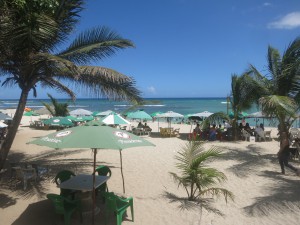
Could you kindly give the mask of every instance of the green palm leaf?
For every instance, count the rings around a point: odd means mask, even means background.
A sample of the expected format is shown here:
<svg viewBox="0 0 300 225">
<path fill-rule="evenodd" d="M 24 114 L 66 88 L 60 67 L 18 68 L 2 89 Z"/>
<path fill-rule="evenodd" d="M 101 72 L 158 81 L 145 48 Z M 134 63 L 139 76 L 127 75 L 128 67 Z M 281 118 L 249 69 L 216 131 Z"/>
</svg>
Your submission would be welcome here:
<svg viewBox="0 0 300 225">
<path fill-rule="evenodd" d="M 100 59 L 104 59 L 111 56 L 111 55 L 115 54 L 117 49 L 123 49 L 129 47 L 134 47 L 133 43 L 129 40 L 124 39 L 116 33 L 112 31 L 106 27 L 100 27 L 96 28 L 82 32 L 65 51 L 62 52 L 58 55 L 60 56 L 74 62 L 81 64 L 87 63 L 91 61 L 95 61 Z"/>
</svg>

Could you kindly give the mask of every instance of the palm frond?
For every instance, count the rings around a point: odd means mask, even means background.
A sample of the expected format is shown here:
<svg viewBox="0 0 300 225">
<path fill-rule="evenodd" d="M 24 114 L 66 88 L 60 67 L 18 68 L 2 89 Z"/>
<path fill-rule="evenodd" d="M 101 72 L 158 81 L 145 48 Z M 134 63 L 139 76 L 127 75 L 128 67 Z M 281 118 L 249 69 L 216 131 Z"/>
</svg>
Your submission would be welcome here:
<svg viewBox="0 0 300 225">
<path fill-rule="evenodd" d="M 80 72 L 78 80 L 70 79 L 67 77 L 64 78 L 69 82 L 69 84 L 74 86 L 77 91 L 83 91 L 89 95 L 104 96 L 116 100 L 127 100 L 136 103 L 142 102 L 142 98 L 140 96 L 140 92 L 135 86 L 135 80 L 120 73 L 114 70 L 102 67 L 84 66 L 79 67 Z"/>
<path fill-rule="evenodd" d="M 219 197 L 223 196 L 225 199 L 226 203 L 227 203 L 229 198 L 231 200 L 234 201 L 234 196 L 232 192 L 231 192 L 226 189 L 222 188 L 209 188 L 204 190 L 199 193 L 200 196 L 207 195 Z"/>
<path fill-rule="evenodd" d="M 41 79 L 41 87 L 49 88 L 53 88 L 57 90 L 59 92 L 67 94 L 74 102 L 76 98 L 76 97 L 75 93 L 70 89 L 69 88 L 53 78 L 49 77 L 48 77 L 44 79 Z"/>
<path fill-rule="evenodd" d="M 297 107 L 294 100 L 289 97 L 285 96 L 271 95 L 260 98 L 260 104 L 262 105 L 263 111 L 266 115 L 272 117 L 276 117 L 278 118 L 283 116 L 284 115 L 294 116 L 296 111 Z"/>
<path fill-rule="evenodd" d="M 116 53 L 117 50 L 126 48 L 130 47 L 134 47 L 133 43 L 130 40 L 124 39 L 119 35 L 106 27 L 99 27 L 93 29 L 82 32 L 71 44 L 67 49 L 59 54 L 60 56 L 69 60 L 80 64 L 84 64 L 93 61 L 104 59 Z"/>
</svg>

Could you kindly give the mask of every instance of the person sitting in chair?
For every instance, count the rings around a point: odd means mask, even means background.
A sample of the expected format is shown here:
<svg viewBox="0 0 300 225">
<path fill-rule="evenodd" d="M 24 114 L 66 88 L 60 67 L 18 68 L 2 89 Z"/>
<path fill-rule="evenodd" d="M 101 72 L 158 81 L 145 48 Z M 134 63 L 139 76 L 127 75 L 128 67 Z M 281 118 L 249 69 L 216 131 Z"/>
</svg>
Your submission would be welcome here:
<svg viewBox="0 0 300 225">
<path fill-rule="evenodd" d="M 144 130 L 151 131 L 153 130 L 147 125 L 147 124 L 146 122 L 144 125 Z"/>
<path fill-rule="evenodd" d="M 144 126 L 140 121 L 137 126 L 137 128 L 144 128 Z"/>
</svg>

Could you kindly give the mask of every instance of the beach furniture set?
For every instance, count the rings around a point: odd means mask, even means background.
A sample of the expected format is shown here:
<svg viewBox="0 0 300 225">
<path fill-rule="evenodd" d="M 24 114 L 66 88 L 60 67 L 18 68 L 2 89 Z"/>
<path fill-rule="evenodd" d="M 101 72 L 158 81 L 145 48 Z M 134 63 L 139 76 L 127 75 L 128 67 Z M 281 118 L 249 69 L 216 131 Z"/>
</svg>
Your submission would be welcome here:
<svg viewBox="0 0 300 225">
<path fill-rule="evenodd" d="M 180 132 L 180 128 L 175 129 L 173 128 L 164 128 L 160 127 L 160 136 L 163 137 L 178 137 L 180 135 L 179 130 Z"/>
<path fill-rule="evenodd" d="M 64 216 L 64 221 L 65 225 L 71 225 L 71 218 L 75 212 L 79 212 L 81 223 L 85 216 L 93 214 L 93 223 L 94 221 L 94 215 L 100 213 L 100 208 L 96 205 L 93 204 L 95 195 L 93 195 L 93 182 L 96 192 L 96 196 L 99 196 L 103 200 L 98 203 L 104 204 L 104 215 L 105 213 L 104 219 L 106 223 L 110 215 L 116 216 L 117 221 L 117 225 L 121 225 L 123 215 L 129 207 L 131 208 L 132 221 L 134 220 L 133 203 L 133 197 L 126 198 L 120 197 L 111 192 L 109 192 L 107 182 L 111 176 L 111 170 L 106 165 L 100 165 L 95 169 L 96 177 L 92 174 L 80 174 L 76 175 L 72 171 L 66 170 L 58 172 L 55 178 L 55 181 L 60 189 L 60 194 L 48 194 L 47 198 L 52 201 L 54 208 L 54 212 Z M 93 181 L 94 177 L 96 181 Z"/>
</svg>

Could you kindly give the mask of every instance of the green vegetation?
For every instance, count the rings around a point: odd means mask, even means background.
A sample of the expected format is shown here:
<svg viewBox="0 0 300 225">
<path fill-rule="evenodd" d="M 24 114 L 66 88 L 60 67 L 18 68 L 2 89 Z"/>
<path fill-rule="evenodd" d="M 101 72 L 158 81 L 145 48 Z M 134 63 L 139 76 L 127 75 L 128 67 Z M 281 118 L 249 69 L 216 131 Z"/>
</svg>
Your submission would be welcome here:
<svg viewBox="0 0 300 225">
<path fill-rule="evenodd" d="M 0 150 L 0 169 L 2 169 L 14 139 L 24 111 L 30 91 L 37 97 L 37 85 L 46 88 L 52 88 L 67 95 L 74 100 L 76 96 L 74 89 L 76 93 L 83 92 L 88 95 L 97 97 L 104 96 L 116 100 L 123 100 L 135 103 L 141 101 L 140 91 L 136 88 L 134 79 L 109 68 L 88 65 L 88 64 L 114 55 L 116 51 L 135 46 L 130 40 L 123 38 L 115 32 L 106 27 L 98 27 L 87 30 L 79 34 L 65 49 L 61 49 L 62 44 L 68 43 L 68 37 L 74 35 L 74 31 L 80 19 L 80 13 L 83 9 L 84 0 L 1 0 L 0 5 L 0 74 L 3 88 L 16 86 L 20 88 L 21 92 L 13 123 L 9 127 L 7 136 Z"/>
<path fill-rule="evenodd" d="M 278 50 L 270 46 L 268 48 L 268 75 L 263 75 L 252 65 L 250 65 L 249 73 L 257 84 L 257 90 L 260 90 L 260 94 L 259 103 L 263 112 L 268 116 L 277 118 L 280 124 L 280 132 L 287 132 L 295 118 L 296 114 L 300 106 L 300 38 L 296 38 L 289 46 L 281 57 Z"/>
<path fill-rule="evenodd" d="M 177 186 L 182 187 L 186 190 L 187 197 L 180 197 L 172 193 L 166 192 L 165 195 L 172 202 L 180 203 L 179 208 L 188 210 L 196 207 L 200 209 L 204 208 L 209 211 L 221 214 L 221 212 L 211 206 L 211 197 L 218 197 L 223 196 L 227 202 L 228 199 L 233 200 L 233 194 L 229 191 L 223 188 L 216 186 L 227 179 L 224 173 L 221 172 L 214 168 L 207 167 L 208 162 L 222 156 L 221 151 L 215 148 L 212 148 L 206 151 L 203 149 L 203 142 L 196 141 L 186 142 L 186 144 L 175 158 L 177 162 L 176 166 L 181 174 L 170 173 L 174 180 L 179 185 Z"/>
<path fill-rule="evenodd" d="M 42 102 L 42 103 L 50 113 L 52 116 L 59 117 L 63 117 L 68 116 L 69 111 L 68 108 L 68 103 L 59 103 L 56 99 L 51 96 L 53 95 L 47 94 L 51 101 L 52 105 L 48 104 L 44 102 Z"/>
</svg>

